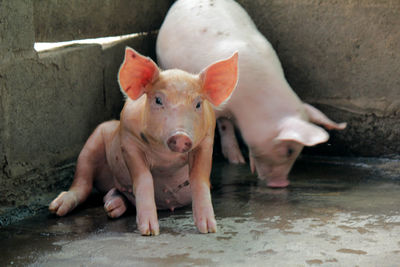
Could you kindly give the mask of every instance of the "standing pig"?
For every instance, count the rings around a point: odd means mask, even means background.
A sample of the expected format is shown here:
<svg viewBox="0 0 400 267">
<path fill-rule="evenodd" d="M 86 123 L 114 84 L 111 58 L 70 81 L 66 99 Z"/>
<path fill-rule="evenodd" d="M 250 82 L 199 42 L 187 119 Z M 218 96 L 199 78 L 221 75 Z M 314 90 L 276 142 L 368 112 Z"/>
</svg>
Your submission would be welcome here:
<svg viewBox="0 0 400 267">
<path fill-rule="evenodd" d="M 100 192 L 107 193 L 104 198 L 104 207 L 108 215 L 113 218 L 121 216 L 127 209 L 122 194 L 136 207 L 137 225 L 142 235 L 159 235 L 159 228 L 156 209 L 172 209 L 190 204 L 193 200 L 193 214 L 195 223 L 201 233 L 216 232 L 216 223 L 211 201 L 209 177 L 212 163 L 212 150 L 215 126 L 215 117 L 213 109 L 228 99 L 237 83 L 237 65 L 238 57 L 237 52 L 228 59 L 214 63 L 206 68 L 198 75 L 193 75 L 177 69 L 161 71 L 151 59 L 142 56 L 130 48 L 126 48 L 124 61 L 118 75 L 120 87 L 128 97 L 121 114 L 121 121 L 110 121 L 100 124 L 85 144 L 79 156 L 73 183 L 68 192 L 62 192 L 49 206 L 50 211 L 60 216 L 67 214 L 88 197 L 94 185 Z"/>
<path fill-rule="evenodd" d="M 238 146 L 234 131 L 234 124 L 238 127 L 249 149 L 250 164 L 252 172 L 257 171 L 259 178 L 266 180 L 268 187 L 285 187 L 289 184 L 288 174 L 295 160 L 304 146 L 312 146 L 327 141 L 329 137 L 328 132 L 312 123 L 323 125 L 328 129 L 336 129 L 341 130 L 347 127 L 345 123 L 338 124 L 332 121 L 321 112 L 310 105 L 303 103 L 293 91 L 285 79 L 279 59 L 269 42 L 261 34 L 243 8 L 233 0 L 177 0 L 170 9 L 160 30 L 157 41 L 157 53 L 160 65 L 164 68 L 178 68 L 195 73 L 214 61 L 225 57 L 235 51 L 239 52 L 239 79 L 237 88 L 228 103 L 216 113 L 218 119 L 217 124 L 221 137 L 222 151 L 225 157 L 232 163 L 244 163 L 244 159 Z"/>
</svg>

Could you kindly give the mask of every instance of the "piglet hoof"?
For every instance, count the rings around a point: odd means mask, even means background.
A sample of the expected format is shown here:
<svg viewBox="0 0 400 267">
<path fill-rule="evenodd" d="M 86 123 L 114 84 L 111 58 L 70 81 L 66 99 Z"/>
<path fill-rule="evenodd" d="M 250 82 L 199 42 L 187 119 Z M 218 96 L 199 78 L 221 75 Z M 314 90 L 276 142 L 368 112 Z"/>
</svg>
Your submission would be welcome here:
<svg viewBox="0 0 400 267">
<path fill-rule="evenodd" d="M 113 188 L 105 195 L 103 199 L 104 203 L 104 209 L 109 217 L 112 218 L 117 218 L 123 215 L 127 209 L 126 203 L 124 197 L 120 194 L 116 188 Z"/>
<path fill-rule="evenodd" d="M 78 197 L 76 193 L 72 191 L 65 191 L 61 193 L 60 193 L 57 198 L 53 200 L 49 206 L 49 211 L 59 216 L 63 216 L 65 215 L 74 209 L 79 203 Z"/>
<path fill-rule="evenodd" d="M 209 233 L 216 233 L 217 231 L 217 225 L 212 207 L 210 208 L 203 208 L 202 210 L 196 211 L 194 209 L 194 218 L 195 224 L 197 227 L 200 233 L 206 234 Z"/>
<path fill-rule="evenodd" d="M 223 154 L 226 159 L 228 159 L 229 163 L 234 164 L 245 164 L 245 160 L 238 146 L 233 145 L 231 146 L 226 146 L 222 148 Z"/>
<path fill-rule="evenodd" d="M 142 236 L 155 236 L 159 235 L 159 227 L 158 220 L 156 212 L 151 212 L 145 211 L 147 212 L 137 212 L 137 226 Z"/>
<path fill-rule="evenodd" d="M 231 156 L 228 158 L 230 163 L 235 164 L 245 164 L 245 161 L 241 153 L 234 156 Z"/>
</svg>

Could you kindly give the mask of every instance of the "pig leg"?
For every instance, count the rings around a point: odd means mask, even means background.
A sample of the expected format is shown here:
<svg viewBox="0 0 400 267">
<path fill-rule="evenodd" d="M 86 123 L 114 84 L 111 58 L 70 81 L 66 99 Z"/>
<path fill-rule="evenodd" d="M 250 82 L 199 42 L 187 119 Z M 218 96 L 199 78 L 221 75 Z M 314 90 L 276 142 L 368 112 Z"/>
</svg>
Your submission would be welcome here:
<svg viewBox="0 0 400 267">
<path fill-rule="evenodd" d="M 127 206 L 124 198 L 119 192 L 116 188 L 112 188 L 104 197 L 103 200 L 105 204 L 104 203 L 104 208 L 110 218 L 117 218 L 121 216 L 127 210 Z"/>
<path fill-rule="evenodd" d="M 218 230 L 211 199 L 210 186 L 210 181 L 209 179 L 211 170 L 213 141 L 214 137 L 212 132 L 209 137 L 205 138 L 196 151 L 189 154 L 189 167 L 190 183 L 192 194 L 192 207 L 194 220 L 198 230 L 202 233 L 214 233 Z"/>
<path fill-rule="evenodd" d="M 105 150 L 102 132 L 104 124 L 100 124 L 86 142 L 78 158 L 74 179 L 69 191 L 65 191 L 59 194 L 57 198 L 53 200 L 49 206 L 49 211 L 56 214 L 59 216 L 63 216 L 70 212 L 78 205 L 84 202 L 91 192 L 92 190 L 94 177 L 99 166 L 106 164 Z"/>
<path fill-rule="evenodd" d="M 212 204 L 210 189 L 210 186 L 206 183 L 201 183 L 191 182 L 192 196 L 192 207 L 194 220 L 196 225 L 198 229 L 201 233 L 215 233 L 217 230 L 217 225 Z"/>
<path fill-rule="evenodd" d="M 121 141 L 122 145 L 121 147 L 123 156 L 128 167 L 131 177 L 133 185 L 133 194 L 135 199 L 136 213 L 136 220 L 138 228 L 142 235 L 159 235 L 159 227 L 156 207 L 154 195 L 154 187 L 152 175 L 145 161 L 146 155 L 137 148 L 136 144 L 129 139 L 129 135 L 121 135 L 122 140 Z"/>
<path fill-rule="evenodd" d="M 303 106 L 310 119 L 311 122 L 322 125 L 329 130 L 335 129 L 337 130 L 341 130 L 345 129 L 347 124 L 345 123 L 337 123 L 331 120 L 324 114 L 321 111 L 314 107 L 308 104 L 304 103 Z"/>
<path fill-rule="evenodd" d="M 224 118 L 218 118 L 217 123 L 221 139 L 221 142 L 222 152 L 225 158 L 227 158 L 230 163 L 239 164 L 244 164 L 245 162 L 244 158 L 239 148 L 238 142 L 235 135 L 234 126 L 232 122 L 228 119 Z"/>
<path fill-rule="evenodd" d="M 155 202 L 154 196 L 154 192 L 153 179 L 149 172 L 144 174 L 139 177 L 134 179 L 134 188 L 133 190 L 136 202 L 136 220 L 138 228 L 142 235 L 159 235 L 159 227 Z"/>
</svg>

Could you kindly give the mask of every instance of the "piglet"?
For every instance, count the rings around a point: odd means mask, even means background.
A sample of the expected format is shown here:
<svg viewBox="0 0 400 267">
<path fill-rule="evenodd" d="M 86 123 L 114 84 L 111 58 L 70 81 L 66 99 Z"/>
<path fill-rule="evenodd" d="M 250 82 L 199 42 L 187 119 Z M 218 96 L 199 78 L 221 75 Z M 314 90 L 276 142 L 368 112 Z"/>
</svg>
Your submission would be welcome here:
<svg viewBox="0 0 400 267">
<path fill-rule="evenodd" d="M 229 102 L 216 113 L 218 119 L 217 123 L 220 134 L 223 154 L 232 163 L 245 163 L 244 158 L 239 148 L 234 131 L 234 125 L 238 127 L 249 150 L 250 167 L 253 172 L 257 171 L 259 178 L 266 181 L 267 185 L 271 187 L 285 187 L 289 184 L 288 175 L 293 164 L 304 146 L 311 146 L 328 141 L 329 135 L 325 130 L 314 124 L 319 124 L 329 129 L 341 130 L 347 127 L 345 123 L 338 124 L 330 120 L 320 111 L 308 104 L 302 102 L 293 91 L 286 80 L 279 60 L 274 50 L 268 41 L 257 29 L 255 25 L 244 9 L 233 0 L 177 0 L 169 11 L 159 32 L 156 46 L 159 63 L 163 68 L 178 68 L 195 73 L 214 61 L 229 56 L 234 50 L 239 52 L 239 78 L 238 85 Z"/>
<path fill-rule="evenodd" d="M 209 178 L 211 169 L 214 132 L 216 122 L 213 108 L 219 106 L 228 99 L 236 86 L 238 73 L 237 64 L 239 55 L 235 52 L 230 58 L 211 64 L 197 75 L 192 74 L 176 69 L 161 71 L 152 60 L 141 55 L 130 48 L 126 48 L 124 61 L 118 73 L 120 89 L 126 94 L 127 99 L 121 114 L 120 121 L 110 121 L 100 124 L 86 142 L 79 156 L 74 179 L 69 191 L 63 192 L 50 203 L 49 210 L 60 216 L 64 216 L 87 198 L 93 187 L 105 194 L 104 201 L 104 208 L 109 217 L 116 218 L 122 215 L 127 209 L 125 199 L 136 206 L 137 225 L 142 235 L 159 235 L 159 226 L 157 216 L 157 209 L 174 209 L 192 203 L 194 221 L 200 233 L 216 232 L 217 227 L 211 200 Z"/>
</svg>

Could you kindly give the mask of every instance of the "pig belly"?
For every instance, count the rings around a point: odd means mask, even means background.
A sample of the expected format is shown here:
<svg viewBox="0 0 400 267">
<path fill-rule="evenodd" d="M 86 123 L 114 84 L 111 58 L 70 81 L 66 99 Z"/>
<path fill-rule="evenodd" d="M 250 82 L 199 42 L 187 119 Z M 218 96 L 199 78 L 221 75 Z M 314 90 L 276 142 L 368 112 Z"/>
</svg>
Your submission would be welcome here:
<svg viewBox="0 0 400 267">
<path fill-rule="evenodd" d="M 190 204 L 192 200 L 191 195 L 191 191 L 189 181 L 189 175 L 188 164 L 179 170 L 173 173 L 165 172 L 159 170 L 152 172 L 153 176 L 154 189 L 156 206 L 160 210 L 169 209 L 173 210 Z M 107 164 L 101 168 L 103 172 L 98 175 L 95 181 L 95 186 L 97 190 L 104 194 L 105 194 L 114 187 L 120 192 L 135 206 L 135 198 L 132 192 L 132 184 L 129 177 L 118 178 L 114 176 Z"/>
<path fill-rule="evenodd" d="M 152 170 L 154 189 L 155 199 L 156 205 L 158 210 L 169 209 L 173 210 L 176 208 L 182 207 L 190 204 L 192 200 L 191 197 L 191 191 L 189 183 L 189 169 L 187 164 L 185 166 L 172 172 L 171 170 L 159 170 L 161 169 Z M 96 188 L 101 188 L 101 191 L 105 193 L 115 187 L 120 192 L 135 206 L 135 198 L 132 192 L 133 186 L 129 175 L 116 177 L 110 172 L 108 167 L 104 167 L 105 172 L 101 176 L 102 179 L 96 184 Z M 125 168 L 121 168 L 118 173 L 126 173 L 120 170 Z"/>
<path fill-rule="evenodd" d="M 172 210 L 189 205 L 192 200 L 191 196 L 191 192 L 188 178 L 184 178 L 182 183 L 176 182 L 173 187 L 169 182 L 157 180 L 158 182 L 154 181 L 155 200 L 157 209 L 160 210 L 168 210 L 166 209 Z M 135 206 L 135 198 L 132 193 L 125 190 L 122 192 L 125 197 Z M 181 179 L 177 179 L 174 181 L 182 181 Z"/>
<path fill-rule="evenodd" d="M 152 170 L 154 184 L 155 198 L 157 209 L 173 209 L 185 206 L 190 204 L 192 200 L 191 195 L 191 191 L 189 181 L 189 169 L 187 164 L 179 169 L 172 172 L 169 170 Z"/>
<path fill-rule="evenodd" d="M 187 158 L 178 157 L 165 160 L 160 159 L 159 165 L 152 167 L 151 171 L 153 178 L 156 205 L 158 209 L 172 209 L 184 206 L 191 203 L 191 192 L 189 184 L 189 168 L 187 162 Z M 118 121 L 108 122 L 108 127 L 103 133 L 104 139 L 106 146 L 106 164 L 100 168 L 95 181 L 95 186 L 101 193 L 106 193 L 114 187 L 125 196 L 135 206 L 135 198 L 133 194 L 133 186 L 131 178 L 121 150 L 121 145 L 119 136 L 116 130 L 119 125 Z"/>
</svg>

